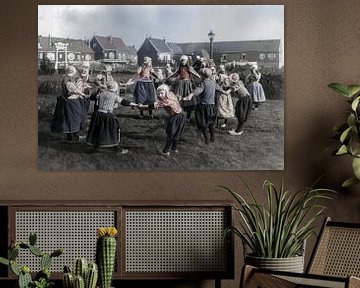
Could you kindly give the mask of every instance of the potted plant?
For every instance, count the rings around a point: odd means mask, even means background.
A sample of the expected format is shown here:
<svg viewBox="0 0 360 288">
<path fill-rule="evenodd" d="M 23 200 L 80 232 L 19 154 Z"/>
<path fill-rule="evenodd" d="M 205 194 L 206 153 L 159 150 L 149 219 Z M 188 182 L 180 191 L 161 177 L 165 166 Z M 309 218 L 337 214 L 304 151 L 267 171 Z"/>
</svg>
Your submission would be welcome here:
<svg viewBox="0 0 360 288">
<path fill-rule="evenodd" d="M 58 257 L 64 253 L 64 249 L 58 249 L 50 253 L 45 253 L 36 245 L 37 241 L 37 237 L 36 233 L 30 233 L 29 238 L 29 243 L 22 242 L 16 243 L 17 242 L 12 242 L 8 252 L 8 258 L 0 257 L 0 263 L 5 265 L 10 266 L 11 271 L 18 277 L 18 281 L 17 288 L 49 288 L 54 286 L 54 282 L 50 278 L 51 273 L 50 270 L 50 266 L 54 257 Z M 30 272 L 30 268 L 25 265 L 20 265 L 16 262 L 20 252 L 20 249 L 27 250 L 32 254 L 40 258 L 40 266 L 41 270 L 37 272 L 33 280 Z"/>
<path fill-rule="evenodd" d="M 338 133 L 337 137 L 339 140 L 339 145 L 335 151 L 334 150 L 334 155 L 350 155 L 352 161 L 353 177 L 350 178 L 343 182 L 342 187 L 348 187 L 354 184 L 360 183 L 360 112 L 359 102 L 360 100 L 360 85 L 346 85 L 339 83 L 332 83 L 327 86 L 339 94 L 347 98 L 347 101 L 350 105 L 350 107 L 346 121 L 333 128 Z"/>
<path fill-rule="evenodd" d="M 314 232 L 316 226 L 316 220 L 325 213 L 326 207 L 318 203 L 318 200 L 327 199 L 331 199 L 334 191 L 327 189 L 316 189 L 311 187 L 302 189 L 294 193 L 285 190 L 282 184 L 278 189 L 274 184 L 267 180 L 263 183 L 267 194 L 267 201 L 266 205 L 260 204 L 251 190 L 242 179 L 245 186 L 247 193 L 252 201 L 248 201 L 238 193 L 226 187 L 220 186 L 232 195 L 236 201 L 233 207 L 240 217 L 239 227 L 232 226 L 227 228 L 225 232 L 227 233 L 231 232 L 240 237 L 245 248 L 244 253 L 245 263 L 253 266 L 267 269 L 302 273 L 304 268 L 304 252 L 305 242 Z"/>
</svg>

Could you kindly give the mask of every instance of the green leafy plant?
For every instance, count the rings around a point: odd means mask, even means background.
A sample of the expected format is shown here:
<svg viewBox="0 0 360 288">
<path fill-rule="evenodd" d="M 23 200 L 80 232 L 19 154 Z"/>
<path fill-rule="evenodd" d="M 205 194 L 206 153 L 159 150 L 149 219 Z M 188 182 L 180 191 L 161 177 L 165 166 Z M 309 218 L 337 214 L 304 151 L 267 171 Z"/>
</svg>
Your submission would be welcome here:
<svg viewBox="0 0 360 288">
<path fill-rule="evenodd" d="M 354 176 L 350 178 L 343 182 L 342 187 L 348 187 L 352 185 L 360 183 L 360 117 L 360 109 L 359 105 L 360 97 L 360 85 L 346 85 L 339 83 L 332 83 L 327 86 L 332 89 L 342 96 L 346 97 L 346 101 L 350 104 L 350 108 L 346 121 L 333 128 L 338 133 L 337 136 L 339 140 L 340 144 L 334 152 L 334 155 L 350 155 L 352 158 L 352 167 Z"/>
<path fill-rule="evenodd" d="M 29 238 L 29 243 L 21 242 L 17 243 L 15 242 L 11 243 L 10 247 L 8 251 L 8 259 L 0 257 L 0 263 L 5 265 L 10 266 L 11 271 L 18 277 L 18 288 L 48 288 L 53 286 L 54 284 L 50 279 L 51 274 L 49 269 L 52 261 L 53 257 L 57 257 L 63 254 L 63 249 L 58 249 L 49 254 L 44 252 L 36 246 L 37 239 L 37 235 L 34 233 L 30 233 Z M 20 248 L 21 249 L 27 250 L 34 255 L 40 258 L 40 265 L 41 269 L 35 276 L 34 281 L 31 276 L 29 267 L 25 265 L 19 266 L 16 260 L 19 255 Z"/>
<path fill-rule="evenodd" d="M 285 258 L 297 256 L 302 254 L 303 246 L 306 241 L 314 231 L 318 217 L 324 214 L 326 207 L 318 204 L 318 200 L 325 199 L 332 199 L 332 196 L 335 191 L 327 189 L 304 188 L 294 193 L 284 190 L 283 183 L 279 189 L 272 183 L 268 180 L 264 181 L 264 188 L 267 194 L 267 201 L 266 206 L 260 204 L 246 183 L 242 179 L 246 192 L 250 197 L 252 201 L 247 201 L 238 193 L 224 186 L 220 186 L 222 190 L 229 192 L 234 198 L 236 202 L 233 207 L 240 215 L 239 227 L 232 226 L 227 228 L 225 234 L 231 232 L 242 239 L 243 243 L 248 246 L 252 253 L 252 256 L 258 257 L 275 258 Z"/>
</svg>

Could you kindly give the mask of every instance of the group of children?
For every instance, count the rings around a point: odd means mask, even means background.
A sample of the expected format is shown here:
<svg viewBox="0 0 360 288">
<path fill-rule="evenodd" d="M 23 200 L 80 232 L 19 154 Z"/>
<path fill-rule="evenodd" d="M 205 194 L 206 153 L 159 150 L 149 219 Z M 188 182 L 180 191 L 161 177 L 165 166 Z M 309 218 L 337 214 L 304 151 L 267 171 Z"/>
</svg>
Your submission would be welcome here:
<svg viewBox="0 0 360 288">
<path fill-rule="evenodd" d="M 120 131 L 119 122 L 113 112 L 116 103 L 126 106 L 138 107 L 141 119 L 144 115 L 144 111 L 147 111 L 151 119 L 153 109 L 163 108 L 169 114 L 165 131 L 167 136 L 166 143 L 160 154 L 168 157 L 172 153 L 178 153 L 177 142 L 181 137 L 186 125 L 190 121 L 193 110 L 197 127 L 202 133 L 206 144 L 215 141 L 215 128 L 217 124 L 221 127 L 225 127 L 229 124 L 228 120 L 236 116 L 238 123 L 236 129 L 229 130 L 229 134 L 234 136 L 243 134 L 243 125 L 248 119 L 252 109 L 257 109 L 257 105 L 265 100 L 265 94 L 259 81 L 261 76 L 254 66 L 244 84 L 237 73 L 227 75 L 223 65 L 220 65 L 217 72 L 214 63 L 195 62 L 191 67 L 188 57 L 184 55 L 180 58 L 179 66 L 173 73 L 170 66 L 166 67 L 165 79 L 153 70 L 151 57 L 144 57 L 142 65 L 138 68 L 137 72 L 125 85 L 135 84 L 133 101 L 128 101 L 118 95 L 118 85 L 111 76 L 111 67 L 107 66 L 96 78 L 94 82 L 96 91 L 90 95 L 89 88 L 88 66 L 82 65 L 77 74 L 74 66 L 67 67 L 67 73 L 62 82 L 63 94 L 58 97 L 52 125 L 52 132 L 65 133 L 67 142 L 78 142 L 80 129 L 88 112 L 90 100 L 96 100 L 86 138 L 86 142 L 94 147 L 93 152 L 102 147 L 113 147 L 123 154 L 128 153 L 127 149 L 117 149 L 120 142 Z M 232 101 L 237 98 L 235 108 Z M 224 123 L 220 124 L 219 119 L 224 119 Z"/>
</svg>

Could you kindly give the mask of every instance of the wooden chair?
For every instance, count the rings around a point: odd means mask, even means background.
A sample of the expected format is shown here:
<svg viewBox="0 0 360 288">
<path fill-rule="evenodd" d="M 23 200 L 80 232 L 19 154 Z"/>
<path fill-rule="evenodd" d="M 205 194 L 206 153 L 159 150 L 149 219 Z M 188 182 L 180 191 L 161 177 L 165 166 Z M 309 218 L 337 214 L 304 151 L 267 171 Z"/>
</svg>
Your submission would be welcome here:
<svg viewBox="0 0 360 288">
<path fill-rule="evenodd" d="M 312 287 L 351 288 L 360 287 L 360 223 L 345 223 L 332 221 L 328 216 L 325 220 L 305 273 L 280 272 L 276 271 L 261 269 L 246 265 L 243 268 L 240 287 L 245 288 L 265 288 L 282 287 L 286 288 L 295 287 Z"/>
</svg>

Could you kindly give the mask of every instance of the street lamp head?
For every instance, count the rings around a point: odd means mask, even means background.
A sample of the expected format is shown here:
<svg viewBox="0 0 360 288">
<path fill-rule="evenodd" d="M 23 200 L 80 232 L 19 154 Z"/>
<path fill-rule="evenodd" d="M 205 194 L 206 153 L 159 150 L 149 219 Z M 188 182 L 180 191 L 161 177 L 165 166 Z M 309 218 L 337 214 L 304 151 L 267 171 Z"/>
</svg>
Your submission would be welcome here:
<svg viewBox="0 0 360 288">
<path fill-rule="evenodd" d="M 215 34 L 211 29 L 210 32 L 208 34 L 209 40 L 212 41 L 214 39 L 215 35 Z"/>
</svg>

